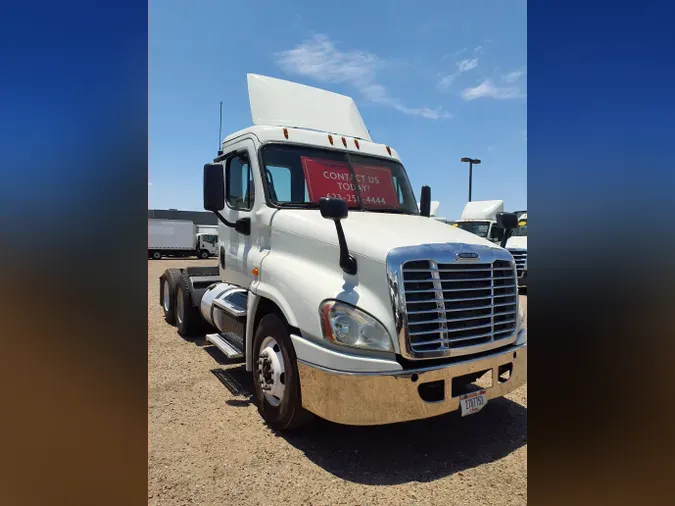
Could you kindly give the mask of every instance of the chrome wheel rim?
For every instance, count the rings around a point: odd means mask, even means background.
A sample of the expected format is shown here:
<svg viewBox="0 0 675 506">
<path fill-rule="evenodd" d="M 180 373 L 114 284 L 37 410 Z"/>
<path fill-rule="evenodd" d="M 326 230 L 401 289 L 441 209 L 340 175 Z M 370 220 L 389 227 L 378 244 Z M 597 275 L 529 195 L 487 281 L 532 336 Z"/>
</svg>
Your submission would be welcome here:
<svg viewBox="0 0 675 506">
<path fill-rule="evenodd" d="M 169 313 L 170 307 L 170 292 L 168 279 L 164 281 L 163 294 L 163 306 L 165 311 Z"/>
<path fill-rule="evenodd" d="M 285 367 L 280 345 L 273 337 L 268 336 L 262 342 L 258 359 L 257 377 L 264 396 L 267 402 L 271 405 L 276 407 L 282 403 L 285 392 Z"/>
<path fill-rule="evenodd" d="M 178 289 L 177 293 L 176 314 L 177 319 L 179 323 L 182 323 L 184 319 L 184 306 L 182 294 L 182 290 Z"/>
</svg>

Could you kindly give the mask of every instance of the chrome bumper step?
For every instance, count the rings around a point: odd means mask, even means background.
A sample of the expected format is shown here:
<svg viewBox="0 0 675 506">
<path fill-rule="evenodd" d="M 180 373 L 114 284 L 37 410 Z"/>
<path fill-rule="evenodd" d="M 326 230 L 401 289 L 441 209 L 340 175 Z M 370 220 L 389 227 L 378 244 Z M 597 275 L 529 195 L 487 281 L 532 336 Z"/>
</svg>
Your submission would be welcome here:
<svg viewBox="0 0 675 506">
<path fill-rule="evenodd" d="M 234 360 L 243 359 L 244 355 L 241 345 L 241 338 L 230 332 L 227 332 L 223 334 L 217 333 L 208 334 L 204 337 L 228 357 L 228 359 Z"/>
</svg>

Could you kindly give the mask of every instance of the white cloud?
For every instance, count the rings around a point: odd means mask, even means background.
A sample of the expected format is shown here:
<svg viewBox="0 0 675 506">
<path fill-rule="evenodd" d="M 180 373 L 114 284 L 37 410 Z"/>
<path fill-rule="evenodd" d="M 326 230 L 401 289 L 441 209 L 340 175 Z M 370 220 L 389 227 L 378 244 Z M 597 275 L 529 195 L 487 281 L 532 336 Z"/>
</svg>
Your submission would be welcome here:
<svg viewBox="0 0 675 506">
<path fill-rule="evenodd" d="M 385 86 L 377 82 L 376 77 L 377 70 L 383 67 L 385 63 L 377 56 L 371 53 L 361 51 L 343 52 L 337 49 L 332 41 L 324 35 L 319 34 L 291 49 L 276 53 L 277 63 L 286 74 L 309 77 L 320 82 L 343 83 L 354 88 L 367 100 L 375 104 L 391 107 L 405 114 L 432 119 L 446 118 L 451 116 L 440 108 L 432 109 L 427 107 L 417 108 L 405 106 L 397 97 L 392 97 Z"/>
<path fill-rule="evenodd" d="M 496 86 L 492 80 L 488 78 L 475 87 L 471 88 L 466 88 L 462 93 L 462 98 L 467 101 L 475 100 L 479 98 L 510 99 L 523 98 L 524 96 L 521 92 L 520 87 L 516 86 L 506 86 L 504 87 Z"/>
<path fill-rule="evenodd" d="M 515 70 L 506 74 L 502 75 L 502 80 L 506 83 L 514 83 L 520 80 L 520 79 L 526 72 L 527 71 L 523 68 L 524 69 Z"/>
<path fill-rule="evenodd" d="M 456 71 L 441 78 L 437 86 L 440 89 L 446 89 L 450 87 L 450 86 L 459 75 L 475 68 L 478 66 L 478 57 L 473 59 L 465 59 L 460 61 L 456 63 L 457 67 Z"/>
</svg>

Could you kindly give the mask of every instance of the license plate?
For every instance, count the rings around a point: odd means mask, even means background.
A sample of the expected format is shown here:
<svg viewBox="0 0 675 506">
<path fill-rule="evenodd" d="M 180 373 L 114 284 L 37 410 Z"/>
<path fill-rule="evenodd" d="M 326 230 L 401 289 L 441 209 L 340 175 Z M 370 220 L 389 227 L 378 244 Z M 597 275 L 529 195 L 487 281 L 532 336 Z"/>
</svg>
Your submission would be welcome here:
<svg viewBox="0 0 675 506">
<path fill-rule="evenodd" d="M 465 417 L 464 416 L 476 413 L 482 409 L 487 403 L 486 390 L 481 390 L 460 396 L 461 417 Z"/>
</svg>

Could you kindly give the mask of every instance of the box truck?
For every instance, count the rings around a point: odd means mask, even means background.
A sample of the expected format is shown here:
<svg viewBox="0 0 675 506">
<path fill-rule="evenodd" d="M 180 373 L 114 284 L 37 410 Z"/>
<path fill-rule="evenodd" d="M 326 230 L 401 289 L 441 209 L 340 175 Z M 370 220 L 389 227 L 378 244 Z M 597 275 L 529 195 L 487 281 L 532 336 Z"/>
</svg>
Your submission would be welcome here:
<svg viewBox="0 0 675 506">
<path fill-rule="evenodd" d="M 148 219 L 148 258 L 158 260 L 165 256 L 182 257 L 193 256 L 204 259 L 217 255 L 217 234 L 211 233 L 197 233 L 197 227 L 192 221 L 182 220 L 172 220 Z"/>
<path fill-rule="evenodd" d="M 248 86 L 253 126 L 226 136 L 215 159 L 203 167 L 204 207 L 219 218 L 218 266 L 168 269 L 160 276 L 160 301 L 167 322 L 176 325 L 181 336 L 203 335 L 233 361 L 241 360 L 252 377 L 258 412 L 270 427 L 283 430 L 301 427 L 315 416 L 346 425 L 375 425 L 421 419 L 459 410 L 462 416 L 478 413 L 490 400 L 505 395 L 526 382 L 527 334 L 518 297 L 514 258 L 502 247 L 478 236 L 430 218 L 430 187 L 422 186 L 420 207 L 398 154 L 390 145 L 373 142 L 351 97 L 281 80 L 248 74 Z M 517 225 L 516 215 L 500 212 L 494 218 L 509 234 Z"/>
</svg>

